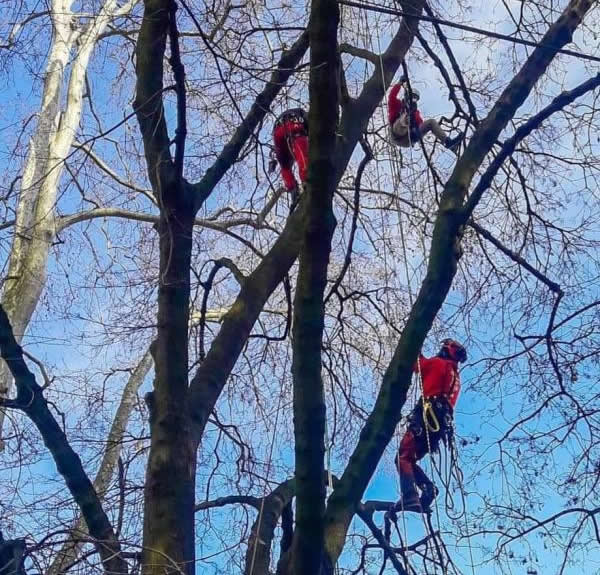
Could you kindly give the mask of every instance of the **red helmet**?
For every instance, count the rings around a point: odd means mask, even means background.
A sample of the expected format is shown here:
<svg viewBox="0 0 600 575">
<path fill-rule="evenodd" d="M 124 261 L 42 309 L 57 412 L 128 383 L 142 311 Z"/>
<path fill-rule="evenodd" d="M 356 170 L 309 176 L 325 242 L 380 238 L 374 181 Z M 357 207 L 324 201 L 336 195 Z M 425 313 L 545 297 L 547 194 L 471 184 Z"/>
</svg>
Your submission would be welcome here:
<svg viewBox="0 0 600 575">
<path fill-rule="evenodd" d="M 442 357 L 446 357 L 454 361 L 459 362 L 465 362 L 467 359 L 467 354 L 466 350 L 463 345 L 453 339 L 447 338 L 442 341 L 440 351 L 438 355 Z"/>
</svg>

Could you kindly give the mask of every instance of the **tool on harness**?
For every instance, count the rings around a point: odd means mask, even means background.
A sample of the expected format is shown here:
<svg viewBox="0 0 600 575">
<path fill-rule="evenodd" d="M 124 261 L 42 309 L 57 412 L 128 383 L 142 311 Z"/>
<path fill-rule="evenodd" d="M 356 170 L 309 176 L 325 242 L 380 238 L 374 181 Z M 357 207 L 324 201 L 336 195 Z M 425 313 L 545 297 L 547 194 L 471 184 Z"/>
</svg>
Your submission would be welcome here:
<svg viewBox="0 0 600 575">
<path fill-rule="evenodd" d="M 430 434 L 430 447 L 432 452 L 437 451 L 437 444 L 441 438 L 446 444 L 446 436 L 449 431 L 453 429 L 453 410 L 446 396 L 431 396 L 424 399 L 420 399 L 408 418 L 408 428 L 419 441 L 425 434 Z"/>
<path fill-rule="evenodd" d="M 430 431 L 434 432 L 438 432 L 440 429 L 440 425 L 434 410 L 430 401 L 426 399 L 423 403 L 423 420 Z"/>
</svg>

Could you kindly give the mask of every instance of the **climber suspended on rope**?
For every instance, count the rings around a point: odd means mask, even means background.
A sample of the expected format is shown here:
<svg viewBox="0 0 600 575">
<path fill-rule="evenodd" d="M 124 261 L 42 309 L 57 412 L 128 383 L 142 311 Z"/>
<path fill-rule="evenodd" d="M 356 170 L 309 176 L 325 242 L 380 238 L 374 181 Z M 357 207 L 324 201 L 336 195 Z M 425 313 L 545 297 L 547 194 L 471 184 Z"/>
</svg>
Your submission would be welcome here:
<svg viewBox="0 0 600 575">
<path fill-rule="evenodd" d="M 273 132 L 274 148 L 269 167 L 270 172 L 274 171 L 278 162 L 285 187 L 292 195 L 292 205 L 296 202 L 299 195 L 298 184 L 293 172 L 294 161 L 298 166 L 298 171 L 302 184 L 306 182 L 308 163 L 308 120 L 306 112 L 302 108 L 288 109 L 278 117 L 275 123 Z"/>
<path fill-rule="evenodd" d="M 410 147 L 423 138 L 427 133 L 432 132 L 438 140 L 442 142 L 444 146 L 454 152 L 462 140 L 464 135 L 460 133 L 453 138 L 448 136 L 436 119 L 429 119 L 424 121 L 417 105 L 420 96 L 417 90 L 409 88 L 405 78 L 402 78 L 400 83 L 393 86 L 388 97 L 388 117 L 391 139 L 397 145 L 403 147 Z M 398 96 L 401 89 L 403 89 L 403 99 Z"/>
<path fill-rule="evenodd" d="M 459 343 L 451 339 L 444 339 L 437 356 L 428 359 L 421 355 L 415 365 L 415 372 L 420 373 L 423 394 L 408 418 L 408 427 L 399 447 L 396 464 L 400 479 L 401 498 L 395 506 L 395 511 L 405 511 L 426 512 L 439 491 L 417 463 L 428 453 L 438 451 L 440 439 L 446 444 L 452 440 L 453 422 L 453 412 L 460 390 L 460 379 L 458 371 L 458 363 L 466 361 L 467 355 L 465 348 Z"/>
</svg>

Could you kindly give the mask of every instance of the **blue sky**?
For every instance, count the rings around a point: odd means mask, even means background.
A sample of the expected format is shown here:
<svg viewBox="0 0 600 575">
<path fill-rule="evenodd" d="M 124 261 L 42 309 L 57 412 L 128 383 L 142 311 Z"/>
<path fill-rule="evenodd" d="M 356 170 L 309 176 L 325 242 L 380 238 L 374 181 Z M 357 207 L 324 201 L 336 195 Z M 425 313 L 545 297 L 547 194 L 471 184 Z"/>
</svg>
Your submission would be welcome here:
<svg viewBox="0 0 600 575">
<path fill-rule="evenodd" d="M 106 413 L 80 415 L 85 406 L 74 383 L 76 376 L 90 371 L 90 383 L 104 394 L 113 406 L 124 376 L 102 383 L 102 368 L 122 363 L 132 364 L 150 336 L 147 329 L 141 339 L 124 335 L 100 354 L 95 344 L 105 336 L 93 320 L 101 314 L 106 322 L 121 317 L 114 303 L 137 297 L 140 307 L 130 305 L 125 323 L 144 320 L 139 310 L 151 311 L 155 294 L 142 288 L 130 290 L 119 285 L 119 280 L 145 273 L 151 276 L 154 252 L 144 242 L 145 224 L 128 233 L 119 222 L 106 221 L 77 229 L 65 235 L 71 247 L 58 247 L 49 267 L 54 297 L 44 301 L 30 331 L 29 348 L 63 376 L 57 394 L 67 407 L 67 421 L 74 436 L 87 436 L 95 425 L 106 428 L 109 421 Z M 522 483 L 511 487 L 492 465 L 497 456 L 495 442 L 531 402 L 520 390 L 528 384 L 520 359 L 514 363 L 515 370 L 486 390 L 485 385 L 486 361 L 463 369 L 463 392 L 457 408 L 458 435 L 470 441 L 461 454 L 467 492 L 468 522 L 477 523 L 483 495 L 490 495 L 495 503 L 504 503 L 521 495 Z M 266 388 L 257 390 L 243 359 L 219 406 L 219 413 L 237 422 L 264 462 L 266 446 L 252 399 L 254 392 L 270 407 L 278 386 L 284 381 L 284 406 L 291 396 L 291 383 L 278 362 L 287 352 L 283 346 L 269 349 L 273 366 L 255 377 Z M 506 350 L 518 348 L 507 327 L 500 325 L 499 312 L 489 313 L 494 286 L 482 297 L 487 307 L 473 314 L 473 322 L 467 325 L 451 315 L 455 306 L 465 300 L 466 289 L 460 279 L 424 349 L 427 356 L 435 353 L 438 337 L 444 333 L 446 318 L 455 336 L 469 343 L 472 363 L 490 355 L 483 344 L 505 337 L 499 349 Z M 0 163 L 12 179 L 21 159 L 10 154 L 16 139 L 13 123 L 22 123 L 37 106 L 40 85 L 31 77 L 14 69 L 11 82 L 0 93 L 0 98 L 9 105 L 0 106 Z M 112 84 L 102 81 L 103 74 L 113 78 L 116 72 L 105 47 L 94 58 L 91 84 L 105 128 L 130 113 L 133 84 L 130 73 Z M 419 60 L 414 52 L 408 62 L 411 78 L 421 93 L 421 108 L 425 116 L 447 115 L 453 111 L 437 72 L 429 61 Z M 509 47 L 501 42 L 488 49 L 479 44 L 451 41 L 458 59 L 485 73 L 496 70 L 495 84 L 502 87 L 508 78 Z M 526 562 L 515 561 L 513 573 L 525 573 L 530 564 L 546 573 L 556 564 L 557 554 L 544 548 L 544 541 L 535 535 L 515 544 L 515 554 Z M 396 499 L 397 482 L 392 460 L 395 448 L 392 444 L 367 490 L 365 499 Z M 287 478 L 292 465 L 289 443 L 291 424 L 289 404 L 278 423 L 273 468 L 278 479 Z M 239 194 L 248 175 L 245 164 L 207 205 L 208 212 L 229 201 L 235 205 L 247 199 Z M 509 34 L 512 30 L 500 1 L 471 12 L 472 21 Z M 457 548 L 451 532 L 465 526 L 445 518 L 442 496 L 439 502 L 445 541 L 462 573 L 471 573 L 468 548 Z M 551 482 L 538 481 L 535 516 L 544 517 L 562 508 L 564 501 Z M 369 366 L 354 366 L 358 396 L 369 406 L 378 385 L 380 371 Z M 482 559 L 489 559 L 496 540 L 494 534 L 472 541 L 477 574 L 484 575 L 504 572 L 492 564 L 478 565 Z M 389 163 L 379 158 L 380 182 L 371 167 L 367 176 L 390 191 L 406 191 L 419 174 L 403 172 L 396 188 L 389 181 Z M 138 198 L 125 201 L 119 188 L 112 188 L 94 172 L 100 195 L 135 209 L 150 209 L 149 201 Z M 562 57 L 556 75 L 570 87 L 589 74 L 579 62 Z M 333 471 L 342 472 L 348 447 L 357 436 L 356 422 L 348 438 L 340 437 L 333 450 Z M 203 231 L 199 244 L 204 242 L 211 255 L 239 255 L 240 250 Z M 29 471 L 33 477 L 48 477 L 48 490 L 61 489 L 52 465 L 44 456 Z M 423 247 L 411 232 L 410 247 L 415 290 L 423 271 Z M 115 135 L 130 153 L 136 148 L 137 128 L 134 121 Z M 359 229 L 357 260 L 367 261 L 376 255 L 364 229 Z M 69 213 L 81 207 L 80 197 L 72 187 L 61 196 L 60 209 Z M 94 149 L 120 169 L 122 165 L 110 142 L 99 142 Z M 228 473 L 235 466 L 231 463 L 220 471 L 210 496 L 220 495 L 219 489 L 230 489 Z M 449 152 L 437 151 L 435 163 L 447 176 L 455 159 Z M 555 451 L 556 466 L 567 465 L 576 446 L 567 444 Z M 579 200 L 574 197 L 567 210 L 556 216 L 568 223 L 582 209 Z M 411 542 L 424 534 L 419 518 L 410 517 L 407 524 Z M 505 301 L 508 324 L 518 325 L 518 302 Z M 586 572 L 596 572 L 599 558 L 597 548 L 585 554 Z M 389 278 L 390 286 L 405 290 L 403 266 L 398 266 L 399 274 Z M 372 47 L 387 40 L 385 30 L 370 28 Z M 242 487 L 257 493 L 264 487 L 260 480 L 245 477 Z M 199 554 L 221 543 L 214 535 L 199 544 Z M 96 126 L 87 109 L 82 132 L 95 134 Z M 399 241 L 394 214 L 386 234 L 391 243 Z M 214 298 L 227 303 L 231 284 L 226 282 Z M 517 115 L 524 116 L 540 106 L 540 101 L 527 102 Z M 211 429 L 204 443 L 205 455 L 216 440 L 216 432 Z M 89 291 L 97 266 L 105 271 L 94 279 L 105 288 Z M 214 574 L 225 568 L 225 559 L 211 559 Z M 598 368 L 591 366 L 581 385 L 595 380 Z M 202 455 L 201 486 L 206 487 L 205 469 L 211 468 Z M 575 181 L 564 190 L 565 196 L 580 190 L 580 184 Z M 579 564 L 566 567 L 565 575 L 580 574 Z M 531 323 L 541 330 L 546 317 L 543 313 Z M 547 83 L 543 89 L 549 94 L 557 93 L 557 84 Z M 535 423 L 538 429 L 551 424 L 550 416 Z M 134 176 L 144 185 L 143 174 L 135 163 Z M 345 566 L 356 559 L 347 552 L 340 563 Z M 214 514 L 223 529 L 231 519 Z M 70 269 L 72 287 L 60 278 Z M 267 121 L 261 138 L 268 140 L 270 125 Z M 143 432 L 144 422 L 137 418 L 134 428 Z M 223 448 L 233 458 L 236 454 L 234 445 Z M 592 285 L 586 297 L 593 300 L 597 289 Z M 527 49 L 518 47 L 514 51 L 521 59 Z M 560 143 L 570 150 L 571 142 L 567 136 Z M 418 162 L 422 152 L 416 147 L 412 155 Z M 149 253 L 136 252 L 141 241 Z M 7 249 L 8 232 L 4 232 L 2 246 Z M 508 466 L 516 476 L 518 461 Z M 266 184 L 260 181 L 260 193 L 266 193 Z M 111 266 L 110 256 L 117 258 L 119 265 Z M 482 115 L 487 106 L 478 99 Z M 261 348 L 250 346 L 249 356 Z M 576 559 L 584 558 L 581 550 L 576 550 Z M 431 200 L 429 189 L 422 202 Z M 293 95 L 306 98 L 306 91 Z M 224 140 L 225 132 L 214 130 Z M 272 412 L 266 419 L 274 424 Z M 278 111 L 285 102 L 277 102 Z M 210 160 L 201 160 L 195 168 Z"/>
</svg>

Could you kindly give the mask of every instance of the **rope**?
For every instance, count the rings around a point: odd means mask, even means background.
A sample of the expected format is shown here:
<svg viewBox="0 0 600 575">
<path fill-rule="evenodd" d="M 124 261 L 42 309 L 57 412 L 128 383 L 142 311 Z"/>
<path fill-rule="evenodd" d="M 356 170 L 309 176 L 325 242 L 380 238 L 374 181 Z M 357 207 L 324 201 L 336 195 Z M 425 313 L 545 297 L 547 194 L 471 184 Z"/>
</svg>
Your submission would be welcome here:
<svg viewBox="0 0 600 575">
<path fill-rule="evenodd" d="M 433 414 L 434 421 L 434 425 L 431 430 L 433 432 L 439 431 L 440 427 L 430 402 L 426 400 L 420 362 L 420 356 L 417 360 L 417 379 L 421 393 L 423 411 L 422 416 L 427 444 L 427 452 L 429 456 L 430 473 L 433 478 L 434 466 L 430 433 L 430 427 L 428 420 L 428 414 Z M 402 222 L 402 216 L 399 199 L 396 198 L 399 224 L 401 234 L 408 291 L 410 304 L 413 305 L 413 298 L 411 284 L 409 276 L 408 265 L 407 252 L 405 244 Z M 409 103 L 406 110 L 408 118 L 408 125 L 407 134 L 409 145 L 410 167 L 412 174 L 412 182 L 416 182 L 416 177 L 413 153 L 413 143 L 411 139 L 412 133 L 412 110 Z M 410 83 L 407 67 L 403 60 L 402 64 L 404 75 L 406 78 L 406 88 L 409 94 L 409 101 L 412 94 L 412 90 Z M 441 523 L 440 518 L 439 505 L 436 497 L 434 498 L 436 519 L 437 520 L 438 530 Z M 429 529 L 429 530 L 439 554 L 439 551 L 433 530 Z M 442 562 L 442 570 L 444 575 L 447 575 L 447 571 L 446 562 Z M 429 528 L 429 521 L 427 525 Z"/>
<path fill-rule="evenodd" d="M 423 419 L 430 462 L 430 473 L 433 478 L 435 467 L 431 445 L 430 431 L 434 433 L 440 431 L 441 427 L 430 401 L 425 400 L 424 387 L 420 362 L 417 358 L 417 378 L 421 393 L 423 409 Z M 403 220 L 400 201 L 395 193 L 397 207 L 398 221 L 408 294 L 411 307 L 415 304 L 411 286 L 406 238 L 404 233 Z M 467 537 L 471 561 L 472 574 L 475 575 L 473 554 L 468 529 L 468 520 L 466 516 L 466 500 L 462 478 L 457 475 L 456 477 L 460 487 L 463 504 Z M 401 170 L 398 164 L 399 149 L 390 141 L 389 142 L 392 151 L 391 158 L 392 175 L 396 182 L 400 182 Z M 409 106 L 406 111 L 408 115 L 408 129 L 407 133 L 409 145 L 410 167 L 412 174 L 412 181 L 416 182 L 416 177 L 411 137 L 411 110 Z M 435 545 L 444 575 L 448 575 L 447 561 L 442 561 L 441 553 L 435 537 L 435 533 L 430 524 L 430 517 L 424 523 Z M 378 26 L 377 33 L 379 60 L 379 65 L 381 73 L 384 95 L 387 90 L 384 73 L 379 32 Z M 404 73 L 406 77 L 408 92 L 412 94 L 406 63 L 402 62 Z M 435 498 L 435 509 L 438 531 L 440 524 L 440 513 L 437 498 Z M 406 520 L 403 513 L 404 538 L 407 542 Z M 452 457 L 456 457 L 456 447 L 452 444 Z M 387 271 L 386 253 L 384 249 L 384 264 Z M 342 4 L 352 5 L 351 3 L 338 0 Z M 429 183 L 429 171 L 427 171 L 428 185 Z M 387 120 L 384 110 L 384 121 Z M 400 466 L 398 466 L 399 476 L 400 476 Z M 406 559 L 408 572 L 408 559 Z M 446 493 L 450 491 L 446 487 Z M 378 162 L 376 162 L 378 172 Z M 398 439 L 398 429 L 396 433 Z"/>
<path fill-rule="evenodd" d="M 368 11 L 372 11 L 395 16 L 406 17 L 428 22 L 436 23 L 445 26 L 517 44 L 525 45 L 535 48 L 541 47 L 554 50 L 557 48 L 550 44 L 528 40 L 503 34 L 489 30 L 450 21 L 435 17 L 425 15 L 409 14 L 397 9 L 383 7 L 363 2 L 358 2 L 350 0 L 338 0 L 338 4 L 352 7 Z M 568 49 L 558 49 L 557 53 L 595 62 L 600 62 L 600 57 Z"/>
<path fill-rule="evenodd" d="M 254 547 L 249 575 L 254 575 L 254 569 L 258 546 L 260 539 L 259 535 L 263 517 L 265 500 L 267 495 L 267 487 L 265 487 L 265 495 L 262 497 L 260 506 L 256 532 L 255 533 Z M 281 403 L 283 395 L 283 386 L 280 391 L 277 405 L 276 416 L 268 455 L 266 476 L 269 477 L 275 441 L 279 418 Z M 287 372 L 287 356 L 284 368 L 285 368 L 284 373 Z"/>
<path fill-rule="evenodd" d="M 458 452 L 453 444 L 453 451 L 452 455 L 454 464 L 453 467 L 455 470 L 455 477 L 459 485 L 464 513 L 466 535 L 468 544 L 471 563 L 471 569 L 472 575 L 475 575 L 473 552 L 469 530 L 468 520 L 466 512 L 466 498 L 463 479 L 463 475 L 458 464 Z"/>
<path fill-rule="evenodd" d="M 404 538 L 400 535 L 396 522 L 395 524 L 399 539 L 404 541 L 406 545 L 408 541 L 406 517 L 404 511 L 404 501 L 402 497 L 400 499 L 401 506 L 402 524 L 404 534 Z M 377 36 L 379 56 L 379 65 L 384 95 L 387 89 L 386 85 L 382 58 L 381 55 L 381 48 L 379 30 L 377 25 Z M 387 251 L 384 244 L 383 252 L 386 286 L 388 282 L 388 278 Z M 395 429 L 397 458 L 399 458 L 399 453 L 401 442 L 400 432 L 397 426 L 396 431 Z M 398 460 L 397 468 L 398 472 L 397 479 L 398 492 L 402 493 L 401 486 L 402 481 L 401 476 L 401 468 Z M 385 294 L 386 315 L 390 318 L 390 311 L 389 294 L 386 289 Z M 383 98 L 380 103 L 384 124 L 387 122 L 385 106 Z M 407 553 L 402 554 L 405 564 L 405 568 L 407 572 L 411 571 Z M 379 161 L 376 159 L 377 178 L 380 183 Z M 372 35 L 368 35 L 370 48 L 373 49 Z M 395 178 L 395 176 L 392 163 L 392 177 Z M 382 214 L 382 223 L 384 223 L 383 218 L 383 211 Z M 381 229 L 385 229 L 384 224 Z"/>
<path fill-rule="evenodd" d="M 405 270 L 406 284 L 408 291 L 409 301 L 411 308 L 414 304 L 414 299 L 411 286 L 410 275 L 408 261 L 408 254 L 406 238 L 404 231 L 403 220 L 398 195 L 394 194 L 396 201 L 396 208 Z M 388 145 L 391 150 L 391 159 L 392 175 L 396 183 L 400 183 L 401 171 L 398 165 L 398 148 L 388 139 Z M 385 95 L 388 88 L 386 85 L 382 58 L 381 53 L 381 46 L 379 33 L 379 29 L 377 26 L 377 35 L 379 59 L 379 66 L 381 74 L 383 91 Z M 422 377 L 419 360 L 417 360 L 417 376 L 420 386 L 424 409 L 423 416 L 423 420 L 426 421 L 424 386 L 423 385 Z M 410 140 L 410 116 L 411 110 L 408 108 L 408 132 L 410 156 L 411 170 L 413 170 L 413 181 L 415 181 L 414 164 L 412 154 L 412 143 Z M 404 510 L 404 500 L 402 496 L 400 500 L 402 515 L 405 541 L 407 541 L 407 531 Z M 437 548 L 437 542 L 435 540 L 435 531 L 431 529 L 430 522 L 424 520 L 425 528 Z M 431 454 L 431 445 L 428 426 L 425 425 L 427 441 L 428 453 Z M 400 486 L 401 488 L 401 468 L 398 464 L 398 473 Z M 399 430 L 396 430 L 398 449 L 400 445 Z M 439 512 L 436 501 L 437 521 L 439 530 Z M 444 575 L 447 574 L 445 563 L 441 563 Z M 439 430 L 439 423 L 434 413 L 433 415 Z M 385 116 L 385 108 L 384 111 L 384 123 L 388 120 Z M 384 249 L 384 260 L 386 258 Z M 382 107 L 384 106 L 382 99 Z"/>
</svg>

